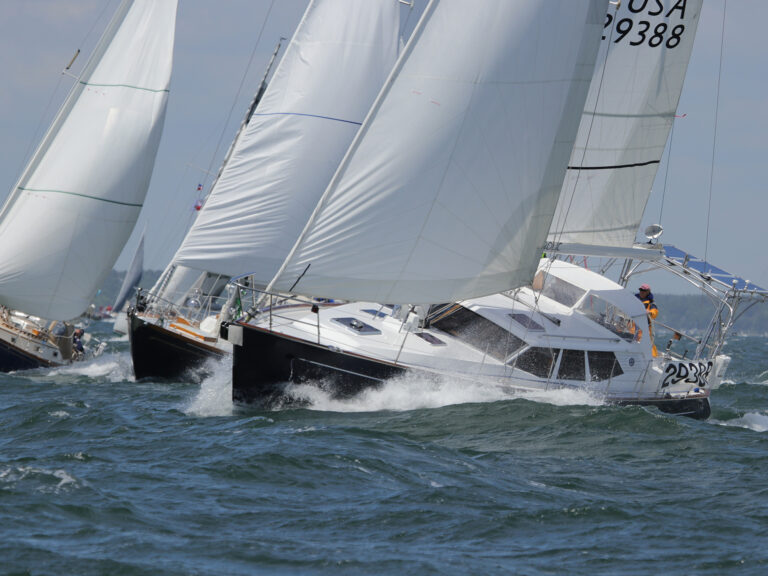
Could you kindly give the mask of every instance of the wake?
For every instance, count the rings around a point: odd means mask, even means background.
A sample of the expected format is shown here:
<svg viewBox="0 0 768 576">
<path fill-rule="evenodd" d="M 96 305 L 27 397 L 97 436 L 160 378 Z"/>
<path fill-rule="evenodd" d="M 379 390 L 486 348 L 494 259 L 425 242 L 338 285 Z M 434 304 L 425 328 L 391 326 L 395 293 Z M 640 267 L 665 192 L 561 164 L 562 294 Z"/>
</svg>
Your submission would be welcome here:
<svg viewBox="0 0 768 576">
<path fill-rule="evenodd" d="M 95 380 L 101 380 L 115 383 L 134 380 L 132 362 L 129 354 L 116 352 L 114 353 L 105 353 L 94 359 L 74 363 L 47 370 L 46 375 L 53 378 L 62 377 L 69 378 L 73 376 L 80 376 Z"/>
<path fill-rule="evenodd" d="M 760 412 L 748 412 L 738 418 L 725 421 L 718 421 L 712 422 L 721 426 L 745 428 L 757 432 L 764 432 L 768 431 L 768 415 Z"/>
<path fill-rule="evenodd" d="M 284 407 L 291 407 L 297 403 L 308 409 L 323 411 L 346 412 L 403 411 L 434 408 L 467 403 L 488 403 L 516 399 L 523 399 L 560 406 L 571 405 L 603 405 L 603 401 L 586 391 L 573 389 L 555 389 L 547 391 L 523 391 L 493 383 L 482 383 L 445 377 L 428 378 L 421 375 L 408 374 L 385 381 L 380 387 L 367 389 L 352 397 L 340 398 L 336 396 L 330 383 L 321 381 L 304 384 L 288 384 L 285 389 L 287 400 Z"/>
<path fill-rule="evenodd" d="M 212 417 L 231 416 L 234 411 L 234 405 L 232 399 L 232 386 L 231 382 L 232 366 L 231 355 L 221 359 L 209 359 L 203 367 L 207 374 L 201 382 L 200 388 L 195 395 L 182 409 L 186 415 L 199 417 Z"/>
</svg>

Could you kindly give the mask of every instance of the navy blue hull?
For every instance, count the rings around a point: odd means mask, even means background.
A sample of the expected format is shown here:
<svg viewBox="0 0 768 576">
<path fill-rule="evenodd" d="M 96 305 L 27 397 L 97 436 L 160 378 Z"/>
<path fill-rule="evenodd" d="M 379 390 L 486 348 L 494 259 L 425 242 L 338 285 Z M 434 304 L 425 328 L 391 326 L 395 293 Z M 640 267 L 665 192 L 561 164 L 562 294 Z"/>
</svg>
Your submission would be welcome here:
<svg viewBox="0 0 768 576">
<path fill-rule="evenodd" d="M 0 372 L 7 372 L 45 367 L 51 366 L 49 362 L 44 362 L 37 358 L 26 353 L 3 341 L 0 341 Z"/>
<path fill-rule="evenodd" d="M 207 360 L 225 357 L 225 353 L 215 347 L 183 337 L 160 326 L 147 322 L 137 316 L 131 308 L 128 312 L 129 326 L 129 339 L 134 372 L 136 379 L 152 378 L 179 379 L 187 372 L 201 367 Z"/>
<path fill-rule="evenodd" d="M 385 379 L 406 372 L 403 368 L 363 357 L 336 351 L 327 347 L 296 339 L 246 325 L 240 325 L 242 329 L 242 344 L 233 347 L 233 401 L 242 402 L 268 404 L 281 396 L 282 386 L 286 383 L 321 379 L 332 382 L 334 396 L 339 397 L 350 397 L 366 389 L 379 386 Z M 228 327 L 222 326 L 222 335 Z"/>
<path fill-rule="evenodd" d="M 663 412 L 676 415 L 680 415 L 703 420 L 708 418 L 711 414 L 711 410 L 709 398 L 688 398 L 686 399 L 664 399 L 649 401 L 640 401 L 624 402 L 618 403 L 624 405 L 633 405 L 654 406 Z"/>
</svg>

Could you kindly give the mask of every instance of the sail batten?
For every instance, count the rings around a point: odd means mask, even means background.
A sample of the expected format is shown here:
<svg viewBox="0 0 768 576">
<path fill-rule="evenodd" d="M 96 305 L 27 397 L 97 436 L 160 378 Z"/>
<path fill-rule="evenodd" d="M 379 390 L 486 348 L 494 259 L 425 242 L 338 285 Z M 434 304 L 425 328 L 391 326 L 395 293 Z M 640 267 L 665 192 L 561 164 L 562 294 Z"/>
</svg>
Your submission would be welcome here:
<svg viewBox="0 0 768 576">
<path fill-rule="evenodd" d="M 96 87 L 100 87 L 105 88 L 105 87 L 116 88 L 125 88 L 143 91 L 158 93 L 169 93 L 170 91 L 167 87 L 161 88 L 152 88 L 144 86 L 131 85 L 125 84 L 103 84 L 88 82 L 80 81 L 79 83 L 84 86 Z"/>
<path fill-rule="evenodd" d="M 102 198 L 92 195 L 63 190 L 39 189 L 24 187 L 19 187 L 18 190 L 27 192 L 38 193 L 47 193 L 68 195 L 86 199 L 115 204 L 132 207 L 142 208 L 143 203 L 138 203 L 124 202 Z"/>
<path fill-rule="evenodd" d="M 509 289 L 531 280 L 555 209 L 592 74 L 607 2 L 559 2 L 551 4 L 523 0 L 486 2 L 481 7 L 457 0 L 434 0 L 428 5 L 391 76 L 301 236 L 270 287 L 274 291 L 292 291 L 311 296 L 396 303 L 423 303 L 459 300 Z"/>
<path fill-rule="evenodd" d="M 48 319 L 68 320 L 78 316 L 86 309 L 107 276 L 132 231 L 147 192 L 164 123 L 171 74 L 177 0 L 123 0 L 56 117 L 0 213 L 0 304 Z"/>
</svg>

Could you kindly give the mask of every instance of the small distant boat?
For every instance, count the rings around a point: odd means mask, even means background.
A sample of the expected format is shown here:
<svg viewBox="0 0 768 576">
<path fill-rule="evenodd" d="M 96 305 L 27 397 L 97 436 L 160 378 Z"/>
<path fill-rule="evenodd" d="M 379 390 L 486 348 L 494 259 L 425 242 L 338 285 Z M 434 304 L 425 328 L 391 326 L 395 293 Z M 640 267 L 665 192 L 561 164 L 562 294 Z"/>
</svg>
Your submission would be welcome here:
<svg viewBox="0 0 768 576">
<path fill-rule="evenodd" d="M 168 268 L 150 292 L 142 291 L 136 304 L 129 312 L 131 351 L 135 378 L 158 377 L 172 379 L 201 366 L 206 360 L 231 354 L 231 343 L 218 337 L 221 318 L 239 314 L 248 306 L 235 290 L 225 291 L 231 276 L 246 270 L 258 270 L 257 284 L 264 288 L 281 264 L 364 118 L 369 107 L 395 61 L 398 49 L 399 5 L 391 0 L 313 0 L 308 6 L 274 74 L 267 84 L 269 68 L 232 145 L 218 176 L 195 221 Z"/>
<path fill-rule="evenodd" d="M 118 257 L 133 228 L 147 192 L 163 127 L 171 73 L 177 0 L 123 0 L 84 69 L 0 213 L 0 370 L 5 371 L 64 364 L 80 358 L 78 338 L 71 321 L 84 313 Z"/>
</svg>

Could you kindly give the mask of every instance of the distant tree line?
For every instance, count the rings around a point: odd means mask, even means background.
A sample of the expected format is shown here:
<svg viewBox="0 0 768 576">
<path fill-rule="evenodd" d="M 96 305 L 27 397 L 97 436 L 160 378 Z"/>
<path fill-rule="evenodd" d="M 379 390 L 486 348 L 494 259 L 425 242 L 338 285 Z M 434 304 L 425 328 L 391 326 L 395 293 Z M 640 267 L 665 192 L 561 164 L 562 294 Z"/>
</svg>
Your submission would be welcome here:
<svg viewBox="0 0 768 576">
<path fill-rule="evenodd" d="M 686 331 L 699 331 L 705 329 L 709 324 L 714 314 L 715 309 L 709 298 L 703 295 L 683 295 L 657 294 L 654 299 L 660 311 L 658 320 L 671 327 Z M 747 310 L 735 323 L 734 330 L 742 334 L 759 335 L 768 335 L 768 302 L 756 304 Z"/>
</svg>

